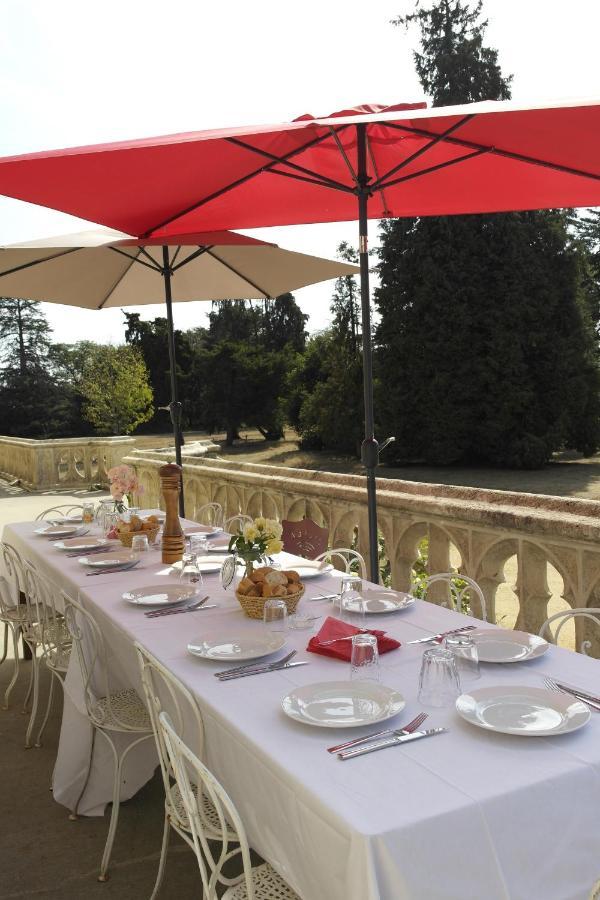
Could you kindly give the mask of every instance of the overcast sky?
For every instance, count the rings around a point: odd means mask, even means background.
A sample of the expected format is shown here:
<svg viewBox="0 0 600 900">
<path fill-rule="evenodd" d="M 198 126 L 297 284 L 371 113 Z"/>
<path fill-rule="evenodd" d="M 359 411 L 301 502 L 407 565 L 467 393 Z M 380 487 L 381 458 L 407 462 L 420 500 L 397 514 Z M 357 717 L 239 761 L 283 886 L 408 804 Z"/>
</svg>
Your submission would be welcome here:
<svg viewBox="0 0 600 900">
<path fill-rule="evenodd" d="M 388 104 L 423 99 L 411 59 L 418 35 L 390 25 L 390 19 L 414 6 L 410 0 L 303 0 L 302 4 L 273 0 L 167 0 L 103 0 L 93 3 L 80 0 L 2 0 L 2 28 L 0 32 L 0 155 L 223 126 L 288 120 L 307 112 L 320 115 L 365 102 Z M 599 60 L 600 0 L 485 0 L 489 43 L 498 49 L 503 72 L 514 74 L 513 97 L 519 100 L 600 96 Z M 0 244 L 79 230 L 80 220 L 0 197 Z M 57 341 L 82 339 L 122 342 L 124 335 L 120 310 L 92 312 L 48 304 L 46 308 Z M 291 249 L 333 257 L 341 239 L 356 243 L 356 222 L 256 230 L 251 233 Z M 310 318 L 311 331 L 327 324 L 332 283 L 297 291 L 296 298 Z M 208 304 L 192 303 L 175 307 L 176 327 L 185 328 L 202 324 Z M 144 319 L 162 314 L 161 307 L 142 307 Z"/>
</svg>

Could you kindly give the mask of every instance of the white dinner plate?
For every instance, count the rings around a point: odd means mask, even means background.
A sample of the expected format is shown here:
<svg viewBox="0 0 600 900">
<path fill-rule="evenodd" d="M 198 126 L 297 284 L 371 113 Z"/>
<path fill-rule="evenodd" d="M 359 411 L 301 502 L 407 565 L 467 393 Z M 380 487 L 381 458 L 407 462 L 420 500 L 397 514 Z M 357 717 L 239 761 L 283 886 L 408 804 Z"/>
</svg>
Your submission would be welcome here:
<svg viewBox="0 0 600 900">
<path fill-rule="evenodd" d="M 67 516 L 54 516 L 47 520 L 52 524 L 59 525 L 80 524 L 83 522 L 83 518 L 81 514 L 77 515 Z"/>
<path fill-rule="evenodd" d="M 202 575 L 220 572 L 224 561 L 228 557 L 225 555 L 210 554 L 212 555 L 197 556 L 198 567 Z M 182 561 L 178 561 L 171 566 L 175 571 L 180 571 L 182 566 Z"/>
<path fill-rule="evenodd" d="M 476 643 L 480 662 L 495 663 L 510 663 L 526 661 L 541 656 L 548 648 L 548 642 L 541 637 L 523 632 L 496 628 L 479 628 L 468 632 L 468 636 Z"/>
<path fill-rule="evenodd" d="M 571 732 L 585 725 L 591 717 L 591 711 L 582 703 L 569 696 L 541 688 L 526 686 L 506 685 L 476 689 L 463 694 L 456 700 L 456 710 L 467 721 L 482 728 L 502 733 L 526 736 L 548 736 Z"/>
<path fill-rule="evenodd" d="M 211 526 L 207 526 L 199 524 L 196 524 L 191 526 L 187 526 L 183 528 L 184 535 L 189 536 L 195 534 L 201 534 L 209 538 L 214 537 L 222 532 L 221 528 Z"/>
<path fill-rule="evenodd" d="M 334 566 L 332 564 L 328 564 L 321 569 L 318 561 L 312 564 L 304 561 L 301 565 L 289 565 L 288 569 L 297 572 L 301 581 L 330 574 L 336 571 Z M 340 575 L 345 574 L 339 570 L 338 574 Z"/>
<path fill-rule="evenodd" d="M 229 551 L 229 539 L 225 540 L 217 540 L 209 543 L 207 548 L 210 553 L 216 553 L 227 554 Z"/>
<path fill-rule="evenodd" d="M 405 706 L 405 700 L 399 692 L 378 683 L 353 681 L 346 681 L 314 683 L 297 688 L 282 699 L 282 707 L 286 715 L 300 722 L 318 727 L 345 728 L 376 724 L 392 717 L 399 713 Z"/>
<path fill-rule="evenodd" d="M 193 655 L 207 659 L 230 662 L 258 659 L 264 657 L 281 649 L 286 641 L 285 635 L 272 633 L 273 634 L 251 634 L 240 636 L 233 636 L 225 635 L 198 641 L 188 644 L 187 649 Z"/>
<path fill-rule="evenodd" d="M 129 591 L 125 592 L 122 596 L 123 599 L 135 605 L 152 606 L 164 606 L 181 602 L 196 596 L 197 592 L 194 586 L 190 585 L 183 585 L 161 584 L 159 585 L 150 585 Z"/>
<path fill-rule="evenodd" d="M 364 605 L 364 610 L 366 614 L 378 614 L 391 613 L 406 609 L 415 603 L 415 598 L 407 593 L 388 590 L 367 589 L 362 592 L 362 601 L 358 598 L 348 600 L 347 607 L 350 612 L 361 612 Z"/>
<path fill-rule="evenodd" d="M 139 555 L 126 548 L 114 552 L 110 552 L 102 554 L 91 554 L 88 556 L 82 556 L 77 559 L 81 565 L 99 569 L 106 568 L 114 568 L 118 566 L 127 566 L 139 561 Z"/>
<path fill-rule="evenodd" d="M 35 529 L 35 534 L 47 537 L 54 537 L 58 538 L 63 537 L 74 537 L 72 536 L 87 534 L 89 529 L 82 529 L 82 527 L 77 525 L 47 525 Z"/>
<path fill-rule="evenodd" d="M 85 537 L 83 536 L 54 542 L 53 546 L 57 549 L 68 551 L 78 550 L 83 551 L 89 550 L 107 545 L 109 542 L 105 537 Z"/>
</svg>

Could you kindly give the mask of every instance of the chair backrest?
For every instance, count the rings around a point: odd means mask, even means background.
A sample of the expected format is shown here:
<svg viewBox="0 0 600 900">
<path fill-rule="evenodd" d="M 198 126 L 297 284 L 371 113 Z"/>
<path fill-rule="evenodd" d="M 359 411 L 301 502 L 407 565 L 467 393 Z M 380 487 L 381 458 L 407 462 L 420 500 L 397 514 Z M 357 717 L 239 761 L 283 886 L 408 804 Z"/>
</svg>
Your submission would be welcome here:
<svg viewBox="0 0 600 900">
<path fill-rule="evenodd" d="M 5 614 L 16 609 L 19 603 L 23 602 L 27 603 L 27 621 L 33 622 L 35 618 L 35 607 L 29 604 L 27 594 L 23 561 L 15 548 L 6 542 L 0 542 L 0 557 L 2 564 L 2 575 L 0 575 L 0 614 Z"/>
<path fill-rule="evenodd" d="M 454 609 L 458 612 L 465 612 L 465 606 L 470 609 L 472 615 L 477 615 L 478 610 L 473 608 L 473 598 L 479 604 L 482 620 L 487 622 L 487 608 L 484 594 L 477 582 L 468 576 L 455 573 L 438 573 L 427 578 L 425 584 L 425 599 L 430 587 L 437 583 L 446 583 L 448 587 L 448 599 L 439 605 Z"/>
<path fill-rule="evenodd" d="M 187 817 L 200 871 L 206 900 L 217 900 L 217 884 L 231 886 L 245 881 L 247 900 L 254 900 L 254 895 L 249 847 L 243 824 L 233 803 L 220 783 L 177 734 L 167 713 L 161 712 L 159 716 L 159 726 L 172 771 L 180 791 Z M 220 835 L 216 844 L 214 838 L 215 822 L 208 823 L 201 801 L 202 793 L 210 800 L 218 818 Z M 222 870 L 237 856 L 241 857 L 243 873 L 234 878 L 228 878 Z M 210 843 L 206 832 L 211 834 Z"/>
<path fill-rule="evenodd" d="M 309 559 L 315 559 L 327 549 L 329 534 L 328 528 L 320 526 L 308 517 L 298 521 L 282 520 L 282 538 L 284 551 Z"/>
<path fill-rule="evenodd" d="M 563 627 L 570 619 L 577 620 L 586 619 L 592 621 L 596 626 L 600 626 L 600 608 L 586 607 L 588 608 L 578 608 L 561 611 L 550 616 L 542 626 L 539 632 L 539 637 L 545 637 L 549 636 L 554 643 L 558 642 L 559 635 Z M 592 642 L 584 639 L 580 642 L 579 650 L 582 654 L 587 655 L 592 646 Z M 553 635 L 550 625 L 555 622 L 558 624 Z"/>
<path fill-rule="evenodd" d="M 83 511 L 83 507 L 81 504 L 71 505 L 65 504 L 48 508 L 37 515 L 35 521 L 42 521 L 55 515 L 58 517 L 66 517 L 70 516 L 74 513 Z"/>
<path fill-rule="evenodd" d="M 244 514 L 237 514 L 224 520 L 223 525 L 223 530 L 228 533 L 234 534 L 242 530 L 245 524 L 253 522 L 252 517 Z"/>
<path fill-rule="evenodd" d="M 213 526 L 220 529 L 223 525 L 223 507 L 218 502 L 210 502 L 201 506 L 195 511 L 194 520 L 201 524 Z"/>
<path fill-rule="evenodd" d="M 64 606 L 64 617 L 77 652 L 82 675 L 87 715 L 91 722 L 101 728 L 110 723 L 113 730 L 134 731 L 146 731 L 146 729 L 134 727 L 119 716 L 118 705 L 111 701 L 111 693 L 106 660 L 106 649 L 102 634 L 93 616 L 78 602 L 63 591 L 61 595 Z M 96 700 L 106 698 L 105 707 L 99 707 Z"/>
<path fill-rule="evenodd" d="M 60 605 L 61 590 L 49 580 L 40 574 L 30 562 L 25 561 L 24 566 L 26 593 L 30 603 L 35 606 L 35 619 L 39 626 L 41 646 L 49 666 L 60 670 L 65 669 L 68 664 L 71 644 L 71 637 L 64 619 L 60 611 L 57 607 L 57 599 Z"/>
<path fill-rule="evenodd" d="M 335 566 L 337 562 L 343 563 L 345 573 L 356 572 L 363 579 L 367 579 L 367 573 L 365 561 L 362 555 L 357 551 L 350 548 L 336 548 L 327 550 L 316 557 L 315 561 L 329 560 Z"/>
<path fill-rule="evenodd" d="M 135 645 L 140 665 L 142 682 L 158 753 L 165 790 L 165 796 L 169 814 L 180 826 L 185 827 L 175 806 L 171 801 L 171 788 L 170 779 L 175 778 L 159 724 L 159 714 L 166 711 L 174 722 L 177 733 L 182 737 L 186 737 L 187 743 L 194 747 L 197 756 L 202 757 L 203 753 L 204 734 L 202 718 L 196 700 L 184 684 L 145 648 L 136 641 Z"/>
</svg>

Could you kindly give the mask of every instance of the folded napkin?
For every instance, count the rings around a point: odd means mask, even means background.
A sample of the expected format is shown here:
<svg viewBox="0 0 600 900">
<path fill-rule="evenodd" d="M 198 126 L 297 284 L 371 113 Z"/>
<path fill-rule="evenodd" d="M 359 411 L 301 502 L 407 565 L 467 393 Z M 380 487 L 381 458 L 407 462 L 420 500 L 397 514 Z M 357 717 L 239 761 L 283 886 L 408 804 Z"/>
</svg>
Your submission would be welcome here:
<svg viewBox="0 0 600 900">
<path fill-rule="evenodd" d="M 338 619 L 328 616 L 320 630 L 308 643 L 307 651 L 347 661 L 351 660 L 352 640 L 343 640 L 322 647 L 322 642 L 361 633 L 361 629 L 357 628 Z M 401 647 L 400 642 L 386 635 L 385 631 L 370 629 L 365 632 L 376 636 L 379 655 Z"/>
</svg>

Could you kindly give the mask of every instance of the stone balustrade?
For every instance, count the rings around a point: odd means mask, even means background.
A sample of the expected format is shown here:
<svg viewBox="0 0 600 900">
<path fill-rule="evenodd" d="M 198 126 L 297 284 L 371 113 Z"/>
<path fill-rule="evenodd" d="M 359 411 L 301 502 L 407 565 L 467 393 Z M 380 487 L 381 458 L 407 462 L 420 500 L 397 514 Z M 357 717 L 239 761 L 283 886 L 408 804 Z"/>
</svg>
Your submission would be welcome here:
<svg viewBox="0 0 600 900">
<path fill-rule="evenodd" d="M 0 436 L 0 474 L 11 480 L 18 479 L 24 487 L 35 490 L 84 488 L 96 484 L 108 485 L 107 470 L 120 463 L 124 455 L 133 449 L 134 439 L 122 436 L 111 437 L 78 438 L 39 440 Z"/>
<path fill-rule="evenodd" d="M 392 587 L 408 591 L 422 538 L 428 538 L 428 573 L 449 572 L 451 552 L 460 556 L 459 571 L 475 579 L 483 588 L 490 622 L 495 620 L 496 591 L 503 581 L 506 561 L 516 556 L 517 575 L 514 587 L 519 607 L 515 627 L 536 634 L 546 619 L 549 598 L 548 565 L 553 566 L 563 579 L 563 599 L 572 607 L 600 607 L 600 502 L 491 490 L 382 479 L 378 481 L 378 521 L 390 563 Z M 368 560 L 368 522 L 365 480 L 360 476 L 212 459 L 184 458 L 184 493 L 187 515 L 192 518 L 201 505 L 215 500 L 223 506 L 226 516 L 242 513 L 297 520 L 307 516 L 329 528 L 331 546 L 356 546 Z M 158 467 L 165 462 L 150 451 L 138 451 L 123 460 L 136 468 L 145 490 L 143 505 L 151 506 L 159 500 Z M 577 647 L 584 638 L 592 641 L 592 654 L 600 656 L 600 641 L 588 619 L 576 624 Z M 444 603 L 445 586 L 436 584 L 427 599 Z"/>
</svg>

